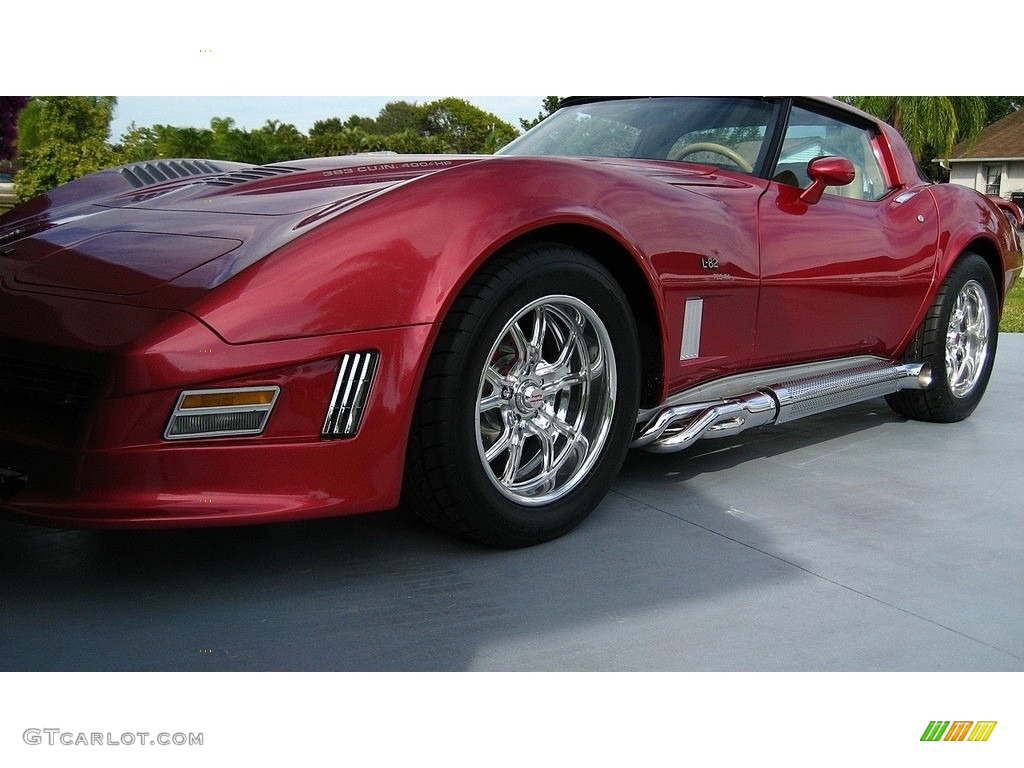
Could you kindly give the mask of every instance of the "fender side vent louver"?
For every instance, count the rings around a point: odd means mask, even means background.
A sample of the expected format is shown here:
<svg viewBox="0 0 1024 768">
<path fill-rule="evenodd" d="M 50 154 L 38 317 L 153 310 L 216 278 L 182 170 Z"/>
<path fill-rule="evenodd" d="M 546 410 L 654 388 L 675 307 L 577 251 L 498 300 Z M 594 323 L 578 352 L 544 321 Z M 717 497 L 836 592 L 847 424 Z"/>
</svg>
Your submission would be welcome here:
<svg viewBox="0 0 1024 768">
<path fill-rule="evenodd" d="M 272 166 L 258 166 L 228 173 L 206 181 L 207 184 L 223 187 L 231 186 L 248 182 L 292 173 L 305 171 L 306 169 L 298 167 L 276 165 Z"/>
<path fill-rule="evenodd" d="M 342 438 L 354 436 L 359 428 L 379 360 L 379 353 L 374 350 L 345 354 L 341 359 L 339 371 L 321 434 L 323 438 Z"/>
<path fill-rule="evenodd" d="M 132 187 L 139 188 L 187 177 L 223 173 L 223 168 L 207 160 L 187 159 L 176 159 L 136 163 L 122 168 L 119 173 Z"/>
</svg>

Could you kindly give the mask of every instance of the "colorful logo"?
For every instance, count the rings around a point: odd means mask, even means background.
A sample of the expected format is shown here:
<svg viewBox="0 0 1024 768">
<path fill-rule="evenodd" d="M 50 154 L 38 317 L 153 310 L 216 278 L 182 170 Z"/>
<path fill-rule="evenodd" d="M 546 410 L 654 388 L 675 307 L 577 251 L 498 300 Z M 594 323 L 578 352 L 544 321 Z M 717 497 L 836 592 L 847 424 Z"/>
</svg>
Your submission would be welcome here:
<svg viewBox="0 0 1024 768">
<path fill-rule="evenodd" d="M 920 740 L 925 741 L 987 741 L 998 721 L 930 721 Z"/>
</svg>

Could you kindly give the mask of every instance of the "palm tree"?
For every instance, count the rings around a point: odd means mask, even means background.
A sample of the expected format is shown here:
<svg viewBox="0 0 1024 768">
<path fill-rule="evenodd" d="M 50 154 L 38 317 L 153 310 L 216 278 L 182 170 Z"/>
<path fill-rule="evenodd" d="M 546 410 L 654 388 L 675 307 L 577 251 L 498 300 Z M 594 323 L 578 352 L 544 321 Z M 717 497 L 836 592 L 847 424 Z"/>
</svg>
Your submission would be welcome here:
<svg viewBox="0 0 1024 768">
<path fill-rule="evenodd" d="M 936 157 L 948 157 L 957 142 L 973 139 L 986 125 L 986 103 L 984 97 L 958 96 L 856 96 L 841 99 L 886 121 L 901 133 L 916 159 L 924 164 Z"/>
<path fill-rule="evenodd" d="M 208 158 L 214 155 L 212 151 L 213 135 L 209 129 L 203 129 L 192 127 L 179 127 L 157 124 L 154 128 L 156 139 L 156 147 L 160 157 L 169 158 Z"/>
</svg>

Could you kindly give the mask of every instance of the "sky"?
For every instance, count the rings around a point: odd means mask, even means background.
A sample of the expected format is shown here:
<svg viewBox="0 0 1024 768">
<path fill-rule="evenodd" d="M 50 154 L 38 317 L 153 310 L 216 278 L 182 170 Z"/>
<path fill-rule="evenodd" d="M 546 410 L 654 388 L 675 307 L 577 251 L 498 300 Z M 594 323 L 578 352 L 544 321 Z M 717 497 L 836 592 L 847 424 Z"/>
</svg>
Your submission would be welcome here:
<svg viewBox="0 0 1024 768">
<path fill-rule="evenodd" d="M 209 128 L 212 117 L 232 117 L 239 129 L 255 130 L 271 119 L 293 124 L 302 132 L 307 133 L 315 121 L 332 117 L 344 120 L 353 114 L 375 118 L 386 102 L 398 100 L 423 103 L 455 94 L 440 93 L 424 96 L 385 95 L 374 96 L 119 96 L 116 116 L 111 125 L 111 139 L 117 141 L 133 122 L 141 127 L 163 124 L 185 127 Z M 497 116 L 519 129 L 519 118 L 534 118 L 542 109 L 544 96 L 466 96 L 458 95 L 476 106 Z"/>
</svg>

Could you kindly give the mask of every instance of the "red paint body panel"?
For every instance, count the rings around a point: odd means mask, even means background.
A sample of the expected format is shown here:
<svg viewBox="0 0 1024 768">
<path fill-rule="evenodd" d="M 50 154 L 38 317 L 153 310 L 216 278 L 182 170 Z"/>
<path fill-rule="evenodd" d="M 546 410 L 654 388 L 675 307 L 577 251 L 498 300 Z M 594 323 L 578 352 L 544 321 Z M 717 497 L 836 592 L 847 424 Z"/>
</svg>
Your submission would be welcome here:
<svg viewBox="0 0 1024 768">
<path fill-rule="evenodd" d="M 895 356 L 908 338 L 908 319 L 916 316 L 926 305 L 935 276 L 938 219 L 933 200 L 927 193 L 913 195 L 898 204 L 892 196 L 882 201 L 852 200 L 827 194 L 811 207 L 795 198 L 799 190 L 778 183 L 762 200 L 761 307 L 758 318 L 754 363 L 762 368 L 798 362 L 810 356 L 822 359 L 859 354 Z"/>
<path fill-rule="evenodd" d="M 989 258 L 1005 291 L 1022 270 L 1019 243 L 997 206 L 968 190 L 921 182 L 909 152 L 892 128 L 877 123 L 877 151 L 890 191 L 879 201 L 852 200 L 827 193 L 813 205 L 799 200 L 801 190 L 755 174 L 669 160 L 520 156 L 331 158 L 293 162 L 259 173 L 225 162 L 225 174 L 131 186 L 116 168 L 73 182 L 0 217 L 0 387 L 32 400 L 28 406 L 0 396 L 0 469 L 29 479 L 14 492 L 0 490 L 4 510 L 38 522 L 73 526 L 208 525 L 293 519 L 385 509 L 398 504 L 413 409 L 438 328 L 465 284 L 492 255 L 522 238 L 539 237 L 594 249 L 609 271 L 629 283 L 634 311 L 652 319 L 649 376 L 656 399 L 740 371 L 849 355 L 900 356 L 953 262 L 968 248 Z M 186 389 L 280 386 L 280 395 L 262 435 L 169 441 L 162 436 L 180 394 Z M 343 440 L 320 437 L 342 355 L 366 350 L 381 353 L 359 434 Z M 681 360 L 685 307 L 693 299 L 703 306 L 699 356 Z M 37 402 L 15 376 L 37 377 L 51 401 Z"/>
</svg>

